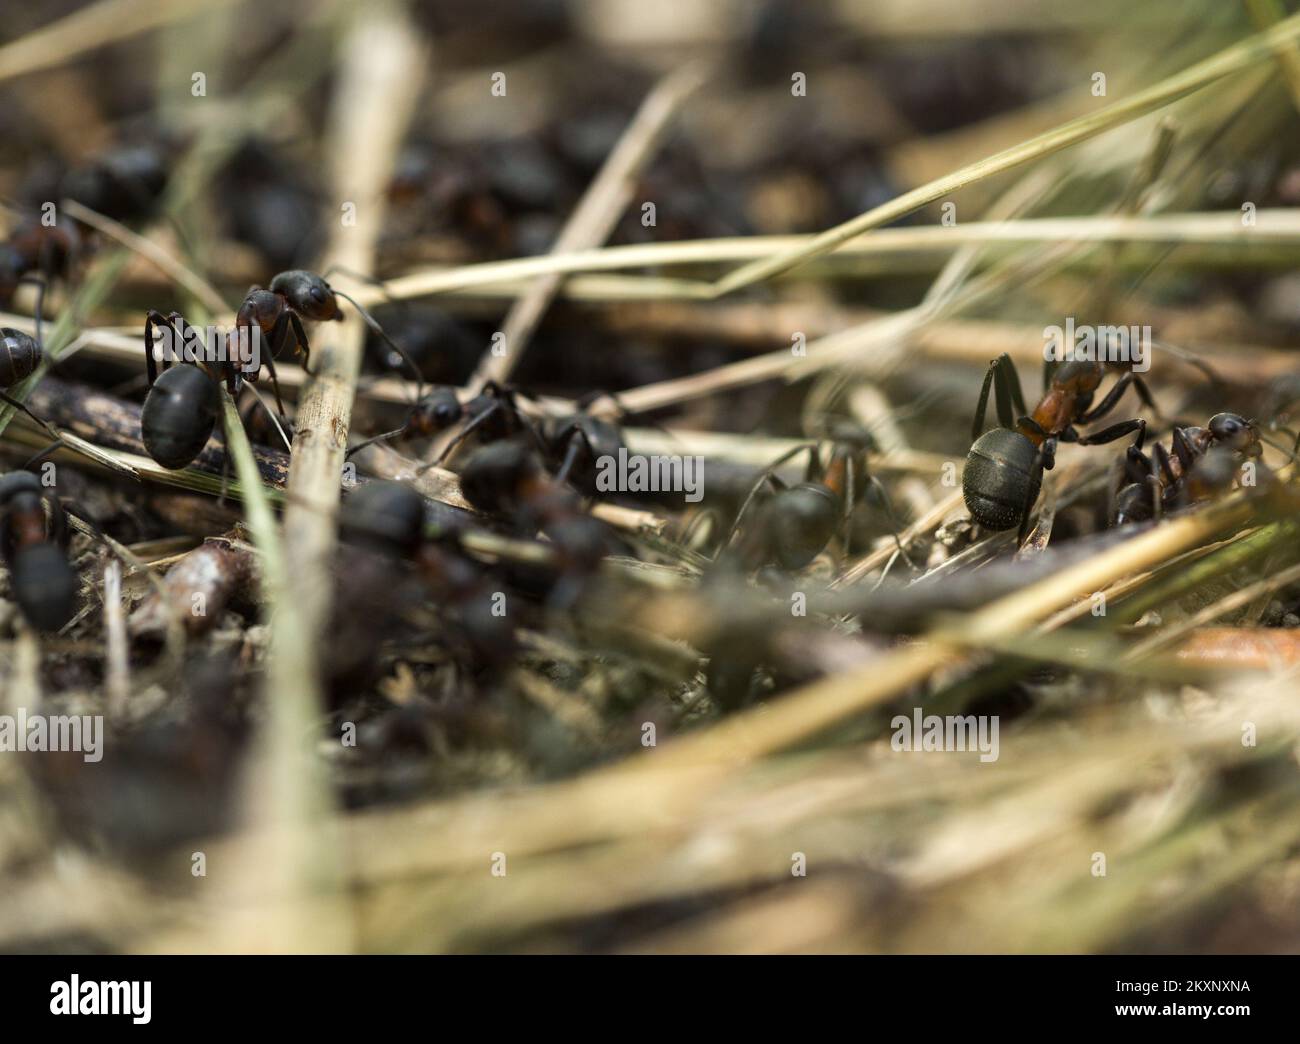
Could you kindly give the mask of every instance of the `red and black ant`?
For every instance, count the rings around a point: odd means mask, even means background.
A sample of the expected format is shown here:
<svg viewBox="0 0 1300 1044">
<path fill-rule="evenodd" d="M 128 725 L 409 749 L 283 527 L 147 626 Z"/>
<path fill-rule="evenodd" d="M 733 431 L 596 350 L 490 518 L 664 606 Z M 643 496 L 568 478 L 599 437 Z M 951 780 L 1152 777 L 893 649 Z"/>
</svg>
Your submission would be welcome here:
<svg viewBox="0 0 1300 1044">
<path fill-rule="evenodd" d="M 844 531 L 847 546 L 849 522 L 854 508 L 862 502 L 868 487 L 876 488 L 892 521 L 893 513 L 883 486 L 868 470 L 867 453 L 877 448 L 873 436 L 851 420 L 830 425 L 832 447 L 824 466 L 816 444 L 799 445 L 767 466 L 742 504 L 732 529 L 735 556 L 748 573 L 775 562 L 784 571 L 802 570 L 825 549 L 837 532 Z M 788 487 L 773 473 L 781 464 L 806 451 L 808 463 L 804 482 Z M 777 491 L 763 503 L 752 523 L 742 526 L 749 507 L 765 483 Z M 895 531 L 894 538 L 903 557 L 908 558 Z M 730 537 L 724 546 L 724 554 L 733 542 Z"/>
<path fill-rule="evenodd" d="M 272 382 L 278 410 L 282 417 L 285 413 L 273 362 L 292 340 L 295 355 L 302 354 L 304 368 L 309 374 L 310 346 L 302 321 L 341 321 L 343 316 L 338 299 L 342 298 L 350 303 L 370 329 L 407 363 L 417 380 L 422 382 L 422 376 L 405 351 L 391 340 L 368 311 L 347 294 L 333 287 L 320 275 L 303 270 L 290 270 L 276 274 L 267 288 L 251 287 L 237 312 L 231 343 L 241 343 L 250 335 L 241 333 L 256 328 L 266 349 L 264 356 Z M 243 378 L 253 384 L 257 378 L 257 373 L 245 373 Z"/>
<path fill-rule="evenodd" d="M 1081 435 L 1074 425 L 1091 423 L 1111 412 L 1131 385 L 1148 408 L 1155 410 L 1154 402 L 1141 376 L 1127 371 L 1094 408 L 1093 398 L 1105 375 L 1106 365 L 1099 361 L 1069 360 L 1052 370 L 1043 396 L 1031 415 L 1027 412 L 1018 376 L 1009 356 L 1004 353 L 991 363 L 983 382 L 972 429 L 972 444 L 963 473 L 963 497 L 973 520 L 991 530 L 1005 530 L 1019 525 L 1019 541 L 1023 542 L 1041 485 L 1043 471 L 1053 469 L 1058 440 L 1086 445 L 1105 444 L 1146 428 L 1144 419 L 1125 420 L 1089 435 Z M 981 435 L 991 384 L 994 389 L 999 426 Z"/>
<path fill-rule="evenodd" d="M 1128 450 L 1123 466 L 1124 476 L 1129 482 L 1116 493 L 1112 517 L 1116 525 L 1159 518 L 1167 511 L 1209 499 L 1231 485 L 1245 461 L 1255 461 L 1261 456 L 1263 439 L 1255 423 L 1237 414 L 1225 412 L 1211 416 L 1205 427 L 1183 426 L 1173 428 L 1170 451 L 1157 442 L 1150 456 L 1143 453 L 1141 439 Z"/>
<path fill-rule="evenodd" d="M 78 591 L 77 577 L 66 556 L 69 537 L 64 506 L 56 497 L 49 495 L 39 478 L 29 471 L 23 470 L 0 477 L 0 554 L 9 570 L 15 598 L 28 622 L 38 630 L 51 633 L 60 629 L 74 616 Z"/>
</svg>

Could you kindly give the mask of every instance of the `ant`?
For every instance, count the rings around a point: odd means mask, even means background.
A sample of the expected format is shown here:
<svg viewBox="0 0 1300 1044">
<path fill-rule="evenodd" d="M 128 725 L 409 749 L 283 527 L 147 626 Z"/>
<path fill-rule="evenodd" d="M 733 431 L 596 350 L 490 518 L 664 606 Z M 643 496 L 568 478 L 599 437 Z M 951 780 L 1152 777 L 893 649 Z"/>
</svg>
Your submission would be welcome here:
<svg viewBox="0 0 1300 1044">
<path fill-rule="evenodd" d="M 231 334 L 232 344 L 242 331 L 256 328 L 268 347 L 265 357 L 273 386 L 277 407 L 282 418 L 284 413 L 280 390 L 273 362 L 292 338 L 295 355 L 302 354 L 304 370 L 310 375 L 310 344 L 301 320 L 340 321 L 344 317 L 337 298 L 342 298 L 350 303 L 370 329 L 407 363 L 419 382 L 423 380 L 420 372 L 404 350 L 389 338 L 373 317 L 349 295 L 331 286 L 324 277 L 308 271 L 295 269 L 277 273 L 267 288 L 251 287 L 237 312 L 234 330 Z M 256 383 L 257 374 L 249 373 L 243 377 L 251 383 Z"/>
<path fill-rule="evenodd" d="M 963 475 L 963 497 L 973 520 L 990 530 L 1004 530 L 1019 525 L 1019 542 L 1023 543 L 1044 470 L 1053 469 L 1058 440 L 1086 445 L 1108 444 L 1137 430 L 1141 440 L 1146 422 L 1140 418 L 1123 421 L 1088 435 L 1081 435 L 1074 425 L 1091 423 L 1111 412 L 1131 385 L 1148 408 L 1157 409 L 1142 377 L 1126 371 L 1096 406 L 1091 405 L 1107 369 L 1102 361 L 1069 360 L 1046 372 L 1045 393 L 1032 414 L 1027 413 L 1019 378 L 1009 356 L 1005 352 L 991 363 L 984 379 L 972 428 L 972 442 Z M 982 434 L 991 384 L 995 391 L 999 427 Z"/>
<path fill-rule="evenodd" d="M 583 510 L 574 492 L 546 472 L 537 454 L 525 442 L 515 439 L 490 443 L 474 451 L 460 475 L 462 493 L 472 506 L 481 511 L 513 517 L 522 529 L 540 530 L 554 544 L 560 581 L 550 595 L 553 606 L 571 607 L 580 593 L 584 579 L 593 573 L 614 546 L 606 526 Z"/>
<path fill-rule="evenodd" d="M 35 316 L 35 337 L 15 328 L 0 327 L 0 401 L 24 413 L 44 429 L 57 443 L 62 444 L 63 440 L 54 428 L 35 414 L 25 403 L 9 395 L 7 391 L 36 372 L 44 357 L 43 342 L 41 334 L 41 302 L 45 284 L 39 284 Z"/>
<path fill-rule="evenodd" d="M 502 652 L 514 647 L 514 628 L 503 617 L 490 612 L 493 590 L 470 559 L 432 539 L 426 525 L 424 496 L 407 484 L 377 481 L 368 483 L 348 496 L 342 525 L 349 540 L 379 554 L 412 562 L 423 581 L 442 596 L 444 605 L 452 609 L 460 621 L 462 634 L 471 651 L 486 659 L 502 659 Z"/>
<path fill-rule="evenodd" d="M 9 570 L 15 598 L 28 622 L 40 632 L 57 632 L 74 616 L 78 591 L 77 577 L 67 558 L 68 532 L 65 509 L 58 499 L 48 494 L 38 477 L 30 471 L 23 470 L 0 477 L 0 554 Z"/>
<path fill-rule="evenodd" d="M 458 423 L 463 423 L 463 427 L 435 460 L 424 466 L 421 471 L 442 463 L 467 438 L 476 431 L 488 441 L 508 439 L 527 431 L 537 440 L 536 430 L 519 409 L 514 390 L 489 380 L 478 395 L 462 404 L 457 387 L 450 385 L 434 385 L 412 406 L 402 427 L 371 437 L 349 448 L 348 457 L 373 444 L 393 439 L 403 440 L 433 436 L 449 430 Z"/>
<path fill-rule="evenodd" d="M 57 278 L 67 278 L 82 248 L 81 238 L 74 225 L 49 226 L 28 221 L 8 241 L 0 245 L 0 304 L 7 306 L 12 300 L 19 285 L 26 283 L 36 285 L 39 293 L 47 283 Z"/>
<path fill-rule="evenodd" d="M 724 548 L 729 547 L 738 531 L 741 535 L 735 546 L 739 560 L 749 572 L 774 562 L 782 569 L 793 572 L 804 568 L 823 551 L 842 527 L 847 548 L 850 517 L 870 486 L 878 490 L 891 521 L 894 515 L 882 483 L 868 470 L 867 453 L 878 448 L 870 433 L 854 422 L 844 420 L 832 424 L 827 432 L 833 443 L 824 466 L 816 443 L 793 448 L 766 467 L 742 504 Z M 788 487 L 774 474 L 776 468 L 804 451 L 809 455 L 804 482 Z M 765 502 L 754 525 L 741 526 L 747 510 L 765 483 L 777 490 L 774 495 Z M 903 557 L 911 563 L 896 532 L 893 536 Z"/>
<path fill-rule="evenodd" d="M 154 335 L 155 328 L 168 332 L 177 351 L 192 337 L 187 332 L 195 329 L 177 313 L 167 315 L 151 310 L 146 316 L 145 343 L 148 389 L 141 413 L 141 436 L 149 456 L 165 468 L 180 470 L 193 462 L 211 437 L 221 410 L 218 381 L 224 379 L 232 395 L 238 391 L 239 372 L 229 360 L 214 370 L 198 357 L 188 355 L 174 368 L 169 368 L 175 351 L 163 353 L 160 372 L 156 361 Z"/>
<path fill-rule="evenodd" d="M 1173 428 L 1170 452 L 1157 442 L 1150 456 L 1143 453 L 1141 437 L 1128 451 L 1122 468 L 1128 483 L 1116 495 L 1112 513 L 1115 525 L 1160 518 L 1170 508 L 1207 499 L 1231 484 L 1240 462 L 1261 457 L 1263 440 L 1255 423 L 1237 414 L 1226 412 L 1212 416 L 1204 427 L 1189 426 Z"/>
<path fill-rule="evenodd" d="M 616 458 L 625 445 L 621 428 L 617 423 L 595 416 L 590 411 L 591 405 L 602 397 L 599 392 L 578 401 L 578 412 L 565 416 L 547 419 L 543 425 L 542 433 L 548 456 L 556 469 L 556 481 L 569 483 L 589 497 L 597 495 L 597 463 L 603 457 Z"/>
</svg>

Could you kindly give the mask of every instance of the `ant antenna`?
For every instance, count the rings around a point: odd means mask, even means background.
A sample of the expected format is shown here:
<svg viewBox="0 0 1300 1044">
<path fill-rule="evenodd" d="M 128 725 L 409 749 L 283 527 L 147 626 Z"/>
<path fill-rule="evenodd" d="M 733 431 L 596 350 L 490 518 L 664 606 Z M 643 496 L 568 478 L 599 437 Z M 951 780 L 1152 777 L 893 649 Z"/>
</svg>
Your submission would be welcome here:
<svg viewBox="0 0 1300 1044">
<path fill-rule="evenodd" d="M 1167 351 L 1201 371 L 1214 386 L 1221 389 L 1225 383 L 1220 375 L 1201 357 L 1187 350 L 1160 340 L 1153 340 L 1152 344 L 1162 350 Z"/>
<path fill-rule="evenodd" d="M 371 437 L 351 447 L 347 452 L 345 460 L 361 450 L 373 444 L 393 438 L 403 434 L 406 430 L 406 426 Z"/>
<path fill-rule="evenodd" d="M 417 383 L 417 390 L 416 401 L 423 397 L 423 374 L 407 352 L 389 337 L 372 315 L 352 297 L 344 292 L 331 287 L 334 293 L 348 301 L 358 313 L 370 329 L 381 338 L 388 347 L 398 354 L 414 375 Z"/>
<path fill-rule="evenodd" d="M 252 383 L 245 381 L 242 386 L 249 389 L 270 418 L 276 430 L 279 434 L 287 450 L 292 452 L 292 443 L 281 425 L 279 419 Z"/>
<path fill-rule="evenodd" d="M 38 345 L 44 346 L 42 333 L 43 313 L 43 303 L 47 285 L 45 280 L 35 276 L 23 276 L 17 282 L 26 283 L 36 286 L 36 301 L 34 311 L 34 319 L 35 339 Z"/>
</svg>

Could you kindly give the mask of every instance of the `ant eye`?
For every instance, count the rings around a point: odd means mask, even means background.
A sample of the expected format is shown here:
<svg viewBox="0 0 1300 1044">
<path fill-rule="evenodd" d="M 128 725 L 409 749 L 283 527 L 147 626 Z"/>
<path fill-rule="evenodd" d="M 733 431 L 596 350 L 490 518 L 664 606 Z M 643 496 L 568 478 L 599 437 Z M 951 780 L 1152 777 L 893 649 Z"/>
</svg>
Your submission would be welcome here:
<svg viewBox="0 0 1300 1044">
<path fill-rule="evenodd" d="M 460 412 L 459 408 L 448 403 L 443 403 L 436 408 L 435 413 L 438 422 L 443 425 L 449 425 L 453 423 L 458 419 Z"/>
<path fill-rule="evenodd" d="M 321 304 L 325 303 L 327 299 L 327 296 L 324 290 L 318 286 L 312 286 L 310 290 L 310 296 L 316 303 Z"/>
</svg>

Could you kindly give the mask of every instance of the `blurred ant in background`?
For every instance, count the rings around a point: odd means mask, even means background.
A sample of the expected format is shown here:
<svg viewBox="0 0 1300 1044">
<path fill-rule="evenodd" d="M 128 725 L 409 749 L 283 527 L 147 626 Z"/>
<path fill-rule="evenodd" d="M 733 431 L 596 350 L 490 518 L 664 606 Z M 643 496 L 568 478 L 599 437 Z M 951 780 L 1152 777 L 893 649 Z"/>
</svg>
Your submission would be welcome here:
<svg viewBox="0 0 1300 1044">
<path fill-rule="evenodd" d="M 576 493 L 547 474 L 536 452 L 518 439 L 491 443 L 476 450 L 460 474 L 462 493 L 475 509 L 511 518 L 522 532 L 541 531 L 554 546 L 558 579 L 548 599 L 557 608 L 570 608 L 575 603 L 586 581 L 597 572 L 601 561 L 618 546 L 607 527 L 582 509 Z"/>
<path fill-rule="evenodd" d="M 1089 435 L 1081 435 L 1074 425 L 1091 423 L 1111 412 L 1131 385 L 1145 404 L 1155 412 L 1155 404 L 1144 381 L 1137 373 L 1126 372 L 1094 408 L 1092 402 L 1108 368 L 1104 362 L 1071 360 L 1052 369 L 1042 398 L 1032 413 L 1027 412 L 1017 371 L 1005 352 L 990 364 L 983 383 L 972 427 L 972 442 L 963 475 L 963 497 L 973 520 L 988 529 L 1005 530 L 1019 525 L 1019 542 L 1023 544 L 1044 471 L 1053 469 L 1058 441 L 1090 445 L 1105 444 L 1146 428 L 1144 419 L 1125 420 Z M 990 387 L 994 388 L 999 427 L 982 434 Z"/>
<path fill-rule="evenodd" d="M 515 646 L 514 625 L 503 616 L 492 614 L 494 587 L 480 568 L 461 553 L 431 537 L 426 522 L 424 496 L 407 484 L 375 481 L 365 484 L 347 497 L 342 518 L 342 532 L 350 542 L 374 552 L 411 563 L 420 579 L 437 595 L 439 607 L 452 613 L 458 624 L 458 634 L 473 662 L 499 663 L 508 659 Z"/>
<path fill-rule="evenodd" d="M 75 615 L 78 590 L 77 576 L 68 559 L 67 551 L 70 538 L 66 517 L 71 514 L 85 522 L 96 536 L 103 539 L 96 524 L 73 504 L 50 493 L 30 469 L 47 453 L 47 449 L 27 462 L 22 470 L 0 477 L 0 556 L 9 570 L 14 597 L 28 622 L 37 630 L 48 633 L 60 630 Z"/>
<path fill-rule="evenodd" d="M 863 502 L 867 489 L 874 486 L 882 499 L 900 553 L 911 564 L 893 523 L 893 512 L 882 484 L 868 470 L 867 453 L 878 449 L 871 434 L 853 421 L 839 420 L 826 427 L 832 445 L 824 466 L 817 443 L 796 446 L 766 467 L 741 506 L 722 554 L 739 562 L 747 573 L 773 563 L 786 572 L 806 568 L 828 545 L 838 532 L 843 532 L 844 554 L 849 554 L 849 525 L 854 508 Z M 774 474 L 776 468 L 801 453 L 809 454 L 804 482 L 789 487 Z M 762 503 L 751 519 L 746 517 L 752 502 L 766 484 L 776 492 Z"/>
</svg>

